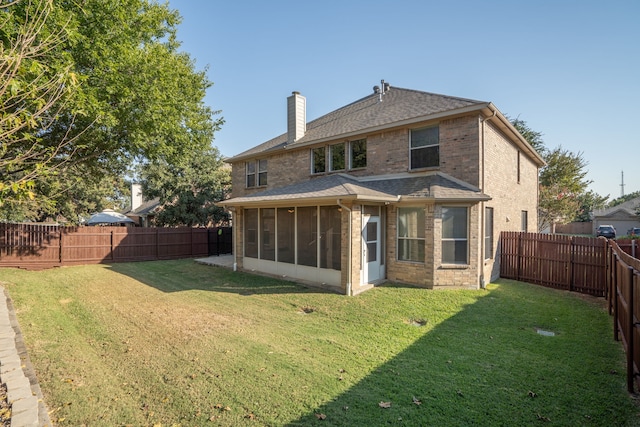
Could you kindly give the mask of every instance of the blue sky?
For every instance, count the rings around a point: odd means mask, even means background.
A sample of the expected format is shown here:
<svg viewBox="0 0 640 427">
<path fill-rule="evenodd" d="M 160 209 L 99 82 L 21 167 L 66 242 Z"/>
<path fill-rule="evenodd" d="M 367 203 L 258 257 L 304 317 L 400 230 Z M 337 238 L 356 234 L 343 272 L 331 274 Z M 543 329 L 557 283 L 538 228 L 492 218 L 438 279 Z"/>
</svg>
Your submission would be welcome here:
<svg viewBox="0 0 640 427">
<path fill-rule="evenodd" d="M 209 90 L 205 102 L 226 120 L 221 131 L 217 132 L 214 143 L 225 157 L 235 155 L 286 131 L 286 97 L 297 90 L 307 98 L 307 120 L 311 120 L 365 96 L 383 79 L 394 86 L 492 102 L 505 114 L 525 120 L 531 128 L 542 133 L 547 148 L 560 147 L 583 153 L 594 192 L 615 198 L 621 195 L 621 171 L 624 171 L 625 195 L 640 188 L 640 0 L 579 1 L 557 0 L 515 1 L 479 1 L 379 0 L 269 1 L 169 0 L 170 7 L 178 10 L 184 19 L 177 32 L 183 51 L 190 53 L 200 71 L 208 66 L 208 75 L 214 86 Z"/>
</svg>

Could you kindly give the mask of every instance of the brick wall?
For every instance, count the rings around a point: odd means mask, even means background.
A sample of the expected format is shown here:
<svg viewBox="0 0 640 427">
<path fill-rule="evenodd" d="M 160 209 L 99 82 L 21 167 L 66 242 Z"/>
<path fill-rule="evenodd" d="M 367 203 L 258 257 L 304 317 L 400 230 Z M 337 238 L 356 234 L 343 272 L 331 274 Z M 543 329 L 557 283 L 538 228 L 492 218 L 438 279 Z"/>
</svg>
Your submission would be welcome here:
<svg viewBox="0 0 640 427">
<path fill-rule="evenodd" d="M 538 173 L 536 165 L 523 153 L 518 155 L 519 149 L 514 145 L 490 122 L 485 122 L 484 127 L 485 167 L 484 192 L 493 198 L 489 201 L 484 203 L 484 207 L 492 207 L 494 211 L 493 258 L 484 261 L 484 254 L 481 255 L 484 263 L 484 275 L 486 283 L 499 275 L 499 263 L 494 261 L 499 259 L 497 252 L 499 235 L 501 231 L 521 231 L 521 219 L 522 211 L 528 211 L 528 231 L 537 233 L 537 179 Z M 518 182 L 518 157 L 520 157 L 520 179 Z"/>
<path fill-rule="evenodd" d="M 434 204 L 424 204 L 425 212 L 425 263 L 401 261 L 397 261 L 397 206 L 389 206 L 387 209 L 387 226 L 386 243 L 387 253 L 386 264 L 387 266 L 386 271 L 388 280 L 398 282 L 411 284 L 427 288 L 433 288 L 433 218 Z"/>
<path fill-rule="evenodd" d="M 439 170 L 464 181 L 479 188 L 479 170 L 480 158 L 479 135 L 479 123 L 477 115 L 471 115 L 442 121 L 440 124 L 440 156 L 441 165 Z"/>
<path fill-rule="evenodd" d="M 479 288 L 479 270 L 478 258 L 480 247 L 480 241 L 476 226 L 479 220 L 479 204 L 472 205 L 450 204 L 445 204 L 441 205 L 436 205 L 434 210 L 433 231 L 433 242 L 434 288 L 446 288 L 450 287 L 461 288 Z M 470 228 L 467 236 L 468 240 L 468 265 L 448 265 L 442 263 L 442 210 L 443 206 L 466 206 L 468 209 L 468 221 Z"/>
</svg>

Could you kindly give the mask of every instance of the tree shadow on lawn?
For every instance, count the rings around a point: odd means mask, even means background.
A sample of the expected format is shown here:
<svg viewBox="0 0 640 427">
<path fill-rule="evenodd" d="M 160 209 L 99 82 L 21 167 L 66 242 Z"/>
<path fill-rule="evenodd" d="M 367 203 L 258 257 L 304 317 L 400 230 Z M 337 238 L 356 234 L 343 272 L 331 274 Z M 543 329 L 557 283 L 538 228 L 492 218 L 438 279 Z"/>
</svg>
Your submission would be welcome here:
<svg viewBox="0 0 640 427">
<path fill-rule="evenodd" d="M 336 294 L 331 291 L 281 279 L 241 272 L 235 272 L 221 267 L 209 266 L 196 263 L 189 259 L 181 260 L 159 261 L 150 261 L 130 263 L 116 263 L 108 266 L 112 271 L 125 275 L 163 292 L 169 293 L 193 290 L 233 293 L 245 296 L 272 294 L 288 294 L 297 293 L 301 294 L 318 293 Z"/>
<path fill-rule="evenodd" d="M 453 425 L 538 425 L 550 420 L 556 425 L 610 425 L 637 417 L 637 410 L 624 391 L 624 373 L 616 366 L 609 366 L 607 362 L 615 361 L 619 345 L 612 340 L 602 344 L 604 354 L 594 355 L 576 352 L 588 338 L 567 331 L 555 337 L 543 336 L 536 332 L 537 327 L 553 321 L 556 315 L 553 307 L 537 307 L 534 315 L 526 312 L 526 308 L 515 314 L 505 308 L 524 304 L 522 297 L 498 289 L 480 295 L 475 303 L 468 304 L 461 311 L 440 323 L 410 346 L 330 401 L 294 421 L 288 422 L 286 426 Z M 340 380 L 348 382 L 349 366 L 336 367 Z M 583 388 L 595 386 L 601 392 L 585 393 Z M 406 328 L 420 327 L 417 323 L 407 322 Z M 380 340 L 384 340 L 385 331 L 380 330 Z M 532 302 L 541 306 L 545 303 Z"/>
</svg>

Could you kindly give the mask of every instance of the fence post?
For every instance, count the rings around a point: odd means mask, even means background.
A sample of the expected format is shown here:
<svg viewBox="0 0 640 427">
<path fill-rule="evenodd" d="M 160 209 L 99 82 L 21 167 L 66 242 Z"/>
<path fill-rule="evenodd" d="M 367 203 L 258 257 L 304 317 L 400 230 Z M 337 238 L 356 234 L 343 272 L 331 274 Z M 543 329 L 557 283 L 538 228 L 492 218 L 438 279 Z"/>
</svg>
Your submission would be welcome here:
<svg viewBox="0 0 640 427">
<path fill-rule="evenodd" d="M 517 236 L 517 261 L 516 280 L 520 280 L 521 278 L 521 272 L 522 252 L 523 251 L 522 246 L 522 233 L 518 233 Z"/>
<path fill-rule="evenodd" d="M 59 252 L 59 262 L 62 266 L 63 262 L 63 235 L 64 235 L 62 226 L 59 229 L 59 248 L 58 246 Z"/>
<path fill-rule="evenodd" d="M 607 244 L 606 248 L 607 252 L 607 266 L 606 275 L 607 294 L 608 312 L 611 316 L 613 312 L 613 299 L 614 281 L 613 279 L 614 275 L 613 262 L 614 260 L 613 255 L 613 251 L 610 245 Z"/>
<path fill-rule="evenodd" d="M 629 393 L 634 393 L 634 343 L 634 332 L 635 328 L 634 315 L 634 293 L 633 280 L 634 270 L 632 266 L 628 266 L 629 292 L 628 308 L 629 314 L 627 321 L 628 321 L 629 335 L 627 338 L 627 387 Z"/>
<path fill-rule="evenodd" d="M 575 241 L 575 237 L 572 236 L 570 239 L 569 250 L 569 291 L 573 291 L 575 287 L 574 284 L 574 253 Z"/>
<path fill-rule="evenodd" d="M 614 339 L 619 342 L 619 335 L 618 320 L 619 322 L 618 313 L 618 288 L 619 290 L 617 273 L 618 265 L 618 256 L 614 251 L 613 256 L 613 269 L 612 273 L 613 299 L 613 311 L 614 321 L 613 325 L 614 329 Z"/>
</svg>

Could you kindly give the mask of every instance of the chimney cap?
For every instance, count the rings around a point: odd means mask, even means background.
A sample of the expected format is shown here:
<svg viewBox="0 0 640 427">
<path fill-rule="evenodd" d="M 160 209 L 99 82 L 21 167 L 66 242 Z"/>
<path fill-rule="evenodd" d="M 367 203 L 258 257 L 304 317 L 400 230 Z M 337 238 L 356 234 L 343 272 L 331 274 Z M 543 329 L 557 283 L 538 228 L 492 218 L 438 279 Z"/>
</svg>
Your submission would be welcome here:
<svg viewBox="0 0 640 427">
<path fill-rule="evenodd" d="M 298 91 L 294 91 L 293 90 L 292 95 L 300 95 L 300 92 Z"/>
</svg>

